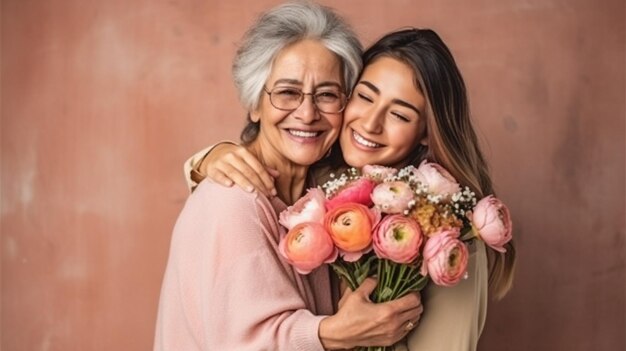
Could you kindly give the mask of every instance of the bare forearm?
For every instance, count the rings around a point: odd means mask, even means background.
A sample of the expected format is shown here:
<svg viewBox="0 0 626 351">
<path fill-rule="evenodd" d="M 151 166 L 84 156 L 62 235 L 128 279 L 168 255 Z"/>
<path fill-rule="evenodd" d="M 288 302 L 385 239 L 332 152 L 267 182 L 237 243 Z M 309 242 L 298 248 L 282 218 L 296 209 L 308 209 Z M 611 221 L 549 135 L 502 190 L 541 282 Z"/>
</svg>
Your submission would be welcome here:
<svg viewBox="0 0 626 351">
<path fill-rule="evenodd" d="M 341 335 L 341 329 L 337 324 L 334 316 L 329 316 L 321 321 L 319 327 L 319 337 L 324 349 L 329 350 L 347 349 L 355 346 L 349 344 L 344 335 Z"/>
</svg>

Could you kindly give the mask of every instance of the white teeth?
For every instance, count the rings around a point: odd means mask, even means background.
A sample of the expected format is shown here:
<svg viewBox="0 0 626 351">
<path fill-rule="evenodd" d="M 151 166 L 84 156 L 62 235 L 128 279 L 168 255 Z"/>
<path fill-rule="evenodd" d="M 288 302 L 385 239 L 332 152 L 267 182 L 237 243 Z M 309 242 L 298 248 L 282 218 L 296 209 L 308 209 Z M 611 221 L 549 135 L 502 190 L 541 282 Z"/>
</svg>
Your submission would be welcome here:
<svg viewBox="0 0 626 351">
<path fill-rule="evenodd" d="M 289 133 L 295 136 L 305 138 L 313 138 L 317 136 L 318 134 L 318 132 L 310 132 L 297 130 L 289 129 Z"/>
<path fill-rule="evenodd" d="M 364 146 L 371 148 L 376 148 L 381 146 L 381 145 L 370 141 L 364 138 L 355 131 L 353 131 L 353 134 L 354 138 L 357 142 L 358 143 Z"/>
</svg>

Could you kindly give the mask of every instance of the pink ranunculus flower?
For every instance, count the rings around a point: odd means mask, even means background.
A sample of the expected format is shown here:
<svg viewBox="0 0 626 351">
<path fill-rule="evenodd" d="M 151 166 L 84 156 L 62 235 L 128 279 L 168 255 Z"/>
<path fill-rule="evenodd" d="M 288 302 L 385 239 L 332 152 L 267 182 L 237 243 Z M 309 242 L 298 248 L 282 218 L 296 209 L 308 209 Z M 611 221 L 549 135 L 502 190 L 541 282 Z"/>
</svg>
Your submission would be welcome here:
<svg viewBox="0 0 626 351">
<path fill-rule="evenodd" d="M 383 213 L 392 214 L 402 213 L 407 210 L 409 210 L 410 202 L 414 200 L 414 193 L 410 186 L 406 183 L 401 181 L 395 181 L 391 182 L 387 182 L 377 185 L 374 189 L 371 196 L 372 200 L 376 207 Z"/>
<path fill-rule="evenodd" d="M 299 199 L 291 206 L 280 213 L 279 219 L 279 223 L 288 229 L 292 228 L 299 223 L 312 222 L 323 224 L 323 219 L 326 212 L 325 204 L 326 200 L 324 192 L 320 188 L 315 188 L 309 190 L 305 196 Z"/>
<path fill-rule="evenodd" d="M 373 204 L 370 196 L 372 191 L 377 184 L 377 183 L 370 179 L 366 178 L 361 178 L 351 183 L 350 183 L 329 200 L 326 201 L 326 209 L 329 211 L 340 205 L 347 203 L 358 203 L 369 207 Z"/>
<path fill-rule="evenodd" d="M 458 228 L 455 228 L 447 230 L 443 230 L 435 234 L 426 240 L 423 251 L 422 275 L 429 274 L 434 283 L 441 286 L 453 286 L 466 276 L 469 254 L 466 244 L 458 239 L 460 232 Z"/>
<path fill-rule="evenodd" d="M 429 191 L 430 192 L 436 195 L 441 195 L 445 197 L 448 197 L 460 191 L 460 186 L 454 177 L 442 166 L 436 163 L 430 163 L 425 160 L 413 172 L 418 181 L 427 186 Z"/>
<path fill-rule="evenodd" d="M 394 168 L 376 165 L 365 165 L 362 169 L 362 174 L 376 181 L 381 182 L 388 178 L 392 177 L 398 173 L 398 170 Z"/>
<path fill-rule="evenodd" d="M 468 216 L 472 223 L 472 228 L 476 235 L 490 247 L 500 252 L 506 252 L 504 245 L 512 239 L 512 223 L 509 210 L 500 200 L 490 195 L 480 200 L 472 211 Z"/>
<path fill-rule="evenodd" d="M 301 274 L 307 274 L 320 266 L 324 263 L 331 263 L 335 261 L 338 255 L 338 251 L 333 242 L 330 236 L 326 231 L 323 225 L 315 222 L 305 222 L 294 226 L 281 240 L 279 244 L 279 252 L 290 264 L 294 266 L 297 272 Z"/>
<path fill-rule="evenodd" d="M 396 214 L 387 216 L 379 223 L 375 230 L 373 237 L 373 247 L 378 257 L 385 258 L 400 264 L 407 264 L 413 262 L 419 255 L 420 251 L 420 247 L 423 241 L 423 236 L 420 228 L 418 224 L 414 219 Z"/>
</svg>

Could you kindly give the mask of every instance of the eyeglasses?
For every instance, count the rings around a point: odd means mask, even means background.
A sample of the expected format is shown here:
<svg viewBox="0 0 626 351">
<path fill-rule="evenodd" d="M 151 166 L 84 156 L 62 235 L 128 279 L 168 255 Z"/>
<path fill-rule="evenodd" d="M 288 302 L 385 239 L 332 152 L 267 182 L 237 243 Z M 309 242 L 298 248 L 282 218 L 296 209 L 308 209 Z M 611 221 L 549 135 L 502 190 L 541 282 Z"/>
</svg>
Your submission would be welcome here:
<svg viewBox="0 0 626 351">
<path fill-rule="evenodd" d="M 265 86 L 264 91 L 269 95 L 270 103 L 276 108 L 283 111 L 292 111 L 297 109 L 303 102 L 305 95 L 311 95 L 314 104 L 319 111 L 325 113 L 339 113 L 343 111 L 346 105 L 346 101 L 345 94 L 335 87 L 324 87 L 312 93 L 304 93 L 300 89 L 289 87 L 276 87 L 269 92 Z"/>
</svg>

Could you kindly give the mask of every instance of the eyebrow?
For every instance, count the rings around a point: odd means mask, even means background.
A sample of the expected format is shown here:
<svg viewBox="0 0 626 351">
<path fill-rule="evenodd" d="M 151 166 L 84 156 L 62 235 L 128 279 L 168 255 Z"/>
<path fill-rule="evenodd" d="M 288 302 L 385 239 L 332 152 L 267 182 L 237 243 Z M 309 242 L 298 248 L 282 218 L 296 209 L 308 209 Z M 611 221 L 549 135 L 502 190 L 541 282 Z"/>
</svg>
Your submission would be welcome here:
<svg viewBox="0 0 626 351">
<path fill-rule="evenodd" d="M 400 99 L 394 98 L 391 102 L 405 107 L 413 110 L 419 115 L 421 115 L 421 113 L 417 107 L 405 101 Z M 369 88 L 370 89 L 375 93 L 380 96 L 380 89 L 370 82 L 361 80 L 356 84 L 362 84 Z"/>
<path fill-rule="evenodd" d="M 302 82 L 296 79 L 292 79 L 284 78 L 283 79 L 279 79 L 274 82 L 274 86 L 281 83 L 285 84 L 289 84 L 302 86 L 303 84 Z M 338 87 L 339 89 L 343 89 L 343 88 L 339 83 L 332 81 L 325 81 L 320 83 L 315 86 L 316 89 L 321 87 L 334 86 Z"/>
</svg>

